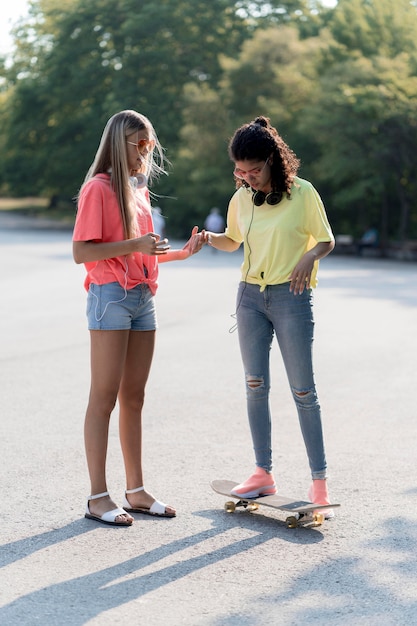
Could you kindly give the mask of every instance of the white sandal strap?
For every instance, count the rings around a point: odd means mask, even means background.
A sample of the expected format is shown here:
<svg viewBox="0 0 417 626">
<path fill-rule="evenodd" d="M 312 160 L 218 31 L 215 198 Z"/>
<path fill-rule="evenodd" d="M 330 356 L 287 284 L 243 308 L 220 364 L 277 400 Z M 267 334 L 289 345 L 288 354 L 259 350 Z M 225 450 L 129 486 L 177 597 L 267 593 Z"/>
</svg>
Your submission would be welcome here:
<svg viewBox="0 0 417 626">
<path fill-rule="evenodd" d="M 149 509 L 150 513 L 162 516 L 166 513 L 166 511 L 167 505 L 157 500 L 156 499 Z"/>
<path fill-rule="evenodd" d="M 117 517 L 123 515 L 127 515 L 126 511 L 122 508 L 118 507 L 110 511 L 105 512 L 101 517 L 102 520 L 107 522 L 114 523 L 116 518 Z"/>
<path fill-rule="evenodd" d="M 131 494 L 136 493 L 142 491 L 144 491 L 144 486 L 142 486 L 137 488 L 128 490 L 125 491 L 126 494 Z"/>
<path fill-rule="evenodd" d="M 88 496 L 88 500 L 89 500 L 100 499 L 98 498 L 104 497 L 109 495 L 109 493 L 108 491 L 97 494 Z"/>
</svg>

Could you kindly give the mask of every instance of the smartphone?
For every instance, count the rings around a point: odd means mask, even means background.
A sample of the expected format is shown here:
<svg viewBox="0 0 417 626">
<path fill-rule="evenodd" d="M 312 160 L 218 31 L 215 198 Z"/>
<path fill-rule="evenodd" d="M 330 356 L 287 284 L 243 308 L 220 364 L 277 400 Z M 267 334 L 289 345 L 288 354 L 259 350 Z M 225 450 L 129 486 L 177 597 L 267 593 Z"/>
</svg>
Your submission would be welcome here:
<svg viewBox="0 0 417 626">
<path fill-rule="evenodd" d="M 156 245 L 158 251 L 167 251 L 170 249 L 170 245 L 167 239 L 163 239 L 159 241 L 158 241 Z"/>
</svg>

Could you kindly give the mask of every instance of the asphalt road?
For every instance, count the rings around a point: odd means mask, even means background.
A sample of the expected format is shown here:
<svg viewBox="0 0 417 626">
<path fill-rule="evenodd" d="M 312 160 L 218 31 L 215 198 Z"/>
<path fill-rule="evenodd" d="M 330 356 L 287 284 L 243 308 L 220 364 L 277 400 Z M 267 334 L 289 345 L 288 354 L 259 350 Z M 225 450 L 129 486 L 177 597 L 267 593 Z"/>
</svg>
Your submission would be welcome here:
<svg viewBox="0 0 417 626">
<path fill-rule="evenodd" d="M 153 624 L 200 626 L 336 624 L 382 626 L 417 623 L 417 505 L 416 444 L 417 264 L 332 256 L 322 262 L 315 302 L 316 320 L 315 367 L 324 420 L 332 499 L 342 504 L 336 519 L 317 529 L 287 529 L 279 512 L 261 508 L 257 513 L 237 512 L 233 516 L 223 511 L 224 498 L 211 491 L 209 484 L 215 477 L 242 480 L 253 470 L 253 459 L 245 412 L 243 375 L 232 316 L 241 256 L 204 250 L 190 260 L 162 265 L 157 303 L 160 327 L 145 408 L 145 473 L 147 487 L 159 498 L 176 506 L 179 515 L 173 520 L 138 517 L 131 528 L 112 529 L 83 518 L 89 488 L 83 446 L 83 420 L 89 385 L 89 340 L 85 320 L 84 270 L 71 261 L 71 231 L 38 227 L 0 215 L 0 402 L 1 504 L 0 539 L 0 624 L 57 626 Z M 310 478 L 294 408 L 276 346 L 272 351 L 275 473 L 282 494 L 305 498 Z M 118 439 L 116 412 L 111 422 L 108 473 L 110 491 L 119 502 L 125 485 Z"/>
</svg>

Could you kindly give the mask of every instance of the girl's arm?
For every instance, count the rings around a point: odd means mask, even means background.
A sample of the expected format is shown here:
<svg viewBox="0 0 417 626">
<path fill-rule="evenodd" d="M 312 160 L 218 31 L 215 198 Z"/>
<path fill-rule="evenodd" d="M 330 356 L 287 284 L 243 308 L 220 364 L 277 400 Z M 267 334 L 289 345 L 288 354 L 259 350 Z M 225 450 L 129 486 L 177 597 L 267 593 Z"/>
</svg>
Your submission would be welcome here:
<svg viewBox="0 0 417 626">
<path fill-rule="evenodd" d="M 196 253 L 200 251 L 203 246 L 207 241 L 207 234 L 203 229 L 199 234 L 198 230 L 198 226 L 195 226 L 192 231 L 190 238 L 181 250 L 169 250 L 164 255 L 160 255 L 158 259 L 160 263 L 178 260 L 184 260 Z"/>
<path fill-rule="evenodd" d="M 207 232 L 206 235 L 207 239 L 207 243 L 216 249 L 228 252 L 234 252 L 239 248 L 241 244 L 233 240 L 228 237 L 223 233 L 219 233 Z"/>
<path fill-rule="evenodd" d="M 135 252 L 139 252 L 148 255 L 166 255 L 169 248 L 167 240 L 160 240 L 159 235 L 152 233 L 148 233 L 142 237 L 114 242 L 75 241 L 73 241 L 73 257 L 76 264 L 98 261 L 116 257 L 128 255 Z"/>
</svg>

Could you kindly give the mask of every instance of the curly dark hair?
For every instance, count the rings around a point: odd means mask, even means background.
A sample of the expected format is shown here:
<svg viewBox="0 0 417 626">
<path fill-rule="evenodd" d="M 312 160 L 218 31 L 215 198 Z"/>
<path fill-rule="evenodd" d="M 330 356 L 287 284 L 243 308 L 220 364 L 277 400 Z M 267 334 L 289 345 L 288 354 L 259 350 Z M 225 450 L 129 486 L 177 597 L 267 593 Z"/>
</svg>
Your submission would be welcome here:
<svg viewBox="0 0 417 626">
<path fill-rule="evenodd" d="M 270 123 L 270 118 L 259 116 L 249 123 L 243 125 L 236 130 L 229 143 L 228 150 L 231 161 L 254 160 L 265 161 L 272 157 L 271 172 L 272 187 L 275 192 L 285 193 L 290 197 L 291 187 L 300 165 L 300 161 L 295 154 L 284 141 L 275 128 Z M 235 177 L 236 188 L 243 186 L 249 187 L 247 182 Z"/>
</svg>

